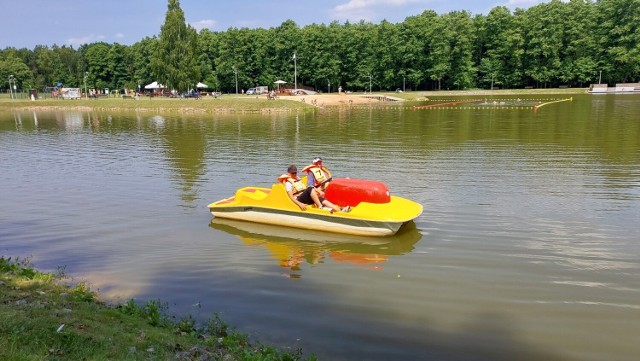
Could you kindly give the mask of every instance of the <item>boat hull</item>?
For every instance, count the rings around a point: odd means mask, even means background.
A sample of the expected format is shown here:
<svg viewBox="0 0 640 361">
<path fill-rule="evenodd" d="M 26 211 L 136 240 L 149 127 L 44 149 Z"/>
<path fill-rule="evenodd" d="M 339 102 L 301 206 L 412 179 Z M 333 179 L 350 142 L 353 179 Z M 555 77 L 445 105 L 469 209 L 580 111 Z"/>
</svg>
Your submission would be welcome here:
<svg viewBox="0 0 640 361">
<path fill-rule="evenodd" d="M 239 208 L 212 209 L 211 212 L 214 217 L 239 220 L 282 226 L 339 233 L 366 236 L 389 236 L 395 234 L 398 230 L 405 222 L 389 221 L 377 221 L 337 217 L 332 214 L 324 215 L 310 212 L 306 213 L 293 211 L 288 211 L 269 208 L 253 207 L 237 207 Z"/>
</svg>

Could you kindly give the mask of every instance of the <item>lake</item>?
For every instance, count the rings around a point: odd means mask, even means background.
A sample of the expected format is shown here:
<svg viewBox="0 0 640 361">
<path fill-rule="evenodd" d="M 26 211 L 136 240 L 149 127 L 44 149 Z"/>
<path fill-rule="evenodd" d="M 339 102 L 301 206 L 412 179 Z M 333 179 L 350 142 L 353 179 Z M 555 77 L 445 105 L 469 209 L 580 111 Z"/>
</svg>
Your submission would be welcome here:
<svg viewBox="0 0 640 361">
<path fill-rule="evenodd" d="M 216 312 L 225 321 L 259 342 L 331 360 L 636 360 L 640 352 L 640 140 L 640 95 L 584 95 L 563 102 L 563 96 L 495 97 L 487 99 L 435 98 L 419 103 L 401 103 L 262 114 L 157 114 L 150 112 L 0 112 L 0 255 L 29 257 L 39 270 L 64 273 L 77 281 L 85 281 L 105 299 L 123 302 L 133 298 L 140 302 L 159 299 L 168 303 L 170 314 L 206 320 Z M 269 187 L 290 163 L 302 168 L 318 155 L 335 176 L 385 181 L 392 193 L 422 203 L 425 212 L 395 237 L 370 238 L 288 229 L 212 219 L 207 204 L 231 196 L 238 187 L 253 185 Z"/>
</svg>

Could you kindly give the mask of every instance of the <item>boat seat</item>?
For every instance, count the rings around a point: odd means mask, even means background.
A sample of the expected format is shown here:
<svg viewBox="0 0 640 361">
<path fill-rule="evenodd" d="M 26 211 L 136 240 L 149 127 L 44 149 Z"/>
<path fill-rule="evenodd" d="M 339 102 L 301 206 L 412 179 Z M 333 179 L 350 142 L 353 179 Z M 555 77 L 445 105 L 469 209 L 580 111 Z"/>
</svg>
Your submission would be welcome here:
<svg viewBox="0 0 640 361">
<path fill-rule="evenodd" d="M 246 197 L 249 198 L 256 200 L 261 200 L 265 198 L 270 194 L 270 190 L 261 189 L 249 187 L 240 190 L 238 193 L 240 193 L 242 197 Z"/>
</svg>

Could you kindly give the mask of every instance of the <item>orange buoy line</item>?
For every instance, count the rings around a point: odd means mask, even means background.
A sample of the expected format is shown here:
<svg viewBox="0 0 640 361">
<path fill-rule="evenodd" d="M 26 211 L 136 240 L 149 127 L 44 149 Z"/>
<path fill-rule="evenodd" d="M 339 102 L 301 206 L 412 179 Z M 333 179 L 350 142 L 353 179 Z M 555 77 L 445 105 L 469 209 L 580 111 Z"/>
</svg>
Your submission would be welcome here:
<svg viewBox="0 0 640 361">
<path fill-rule="evenodd" d="M 538 112 L 537 111 L 540 107 L 555 103 L 563 102 L 567 101 L 571 101 L 573 100 L 572 96 L 571 98 L 569 98 L 553 101 L 548 102 L 535 105 L 534 107 L 534 111 Z"/>
<path fill-rule="evenodd" d="M 404 106 L 379 106 L 371 104 L 365 105 L 348 106 L 349 109 L 371 109 L 394 110 L 398 111 L 405 110 L 428 109 L 431 110 L 435 109 L 440 110 L 446 109 L 457 110 L 490 110 L 498 109 L 503 110 L 534 109 L 535 112 L 539 108 L 546 105 L 573 100 L 572 96 L 571 98 L 561 99 L 495 99 L 490 103 L 485 99 L 483 103 L 475 105 L 470 105 L 461 107 L 457 106 L 459 104 L 481 102 L 484 100 L 477 99 L 455 100 L 420 106 L 402 107 Z M 537 101 L 539 103 L 534 105 L 520 104 L 533 101 Z M 505 103 L 505 101 L 512 101 L 516 103 L 511 104 Z"/>
<path fill-rule="evenodd" d="M 441 103 L 432 104 L 423 106 L 414 106 L 413 109 L 424 109 L 441 106 L 450 105 L 455 105 L 465 103 L 477 102 L 481 100 L 473 99 L 469 99 L 471 100 L 454 101 Z"/>
</svg>

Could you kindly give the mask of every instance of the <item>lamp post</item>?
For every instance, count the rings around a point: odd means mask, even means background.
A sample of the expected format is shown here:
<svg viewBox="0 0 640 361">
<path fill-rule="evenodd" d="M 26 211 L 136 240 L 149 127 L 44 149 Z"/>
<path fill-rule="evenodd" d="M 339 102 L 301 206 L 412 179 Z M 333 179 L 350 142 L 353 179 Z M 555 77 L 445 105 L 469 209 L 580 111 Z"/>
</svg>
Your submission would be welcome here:
<svg viewBox="0 0 640 361">
<path fill-rule="evenodd" d="M 492 73 L 491 76 L 491 90 L 493 90 L 494 86 L 493 87 L 494 81 L 494 73 Z"/>
<path fill-rule="evenodd" d="M 293 55 L 294 65 L 294 92 L 297 91 L 297 59 L 295 51 Z"/>
<path fill-rule="evenodd" d="M 87 82 L 88 72 L 85 72 L 84 76 L 84 80 L 85 96 L 85 100 L 89 99 L 88 98 L 87 86 Z"/>
<path fill-rule="evenodd" d="M 330 93 L 330 80 L 328 80 L 328 93 Z"/>
<path fill-rule="evenodd" d="M 372 91 L 372 76 L 369 72 L 370 85 L 369 83 L 369 93 L 373 92 Z"/>
<path fill-rule="evenodd" d="M 9 75 L 8 82 L 9 83 L 10 97 L 12 99 L 14 99 L 13 92 L 13 87 L 12 83 L 15 84 L 15 80 L 13 75 Z"/>
<path fill-rule="evenodd" d="M 235 80 L 235 85 L 236 95 L 238 95 L 238 86 L 237 73 L 237 69 L 234 64 L 234 66 L 232 66 L 233 72 L 234 70 Z"/>
<path fill-rule="evenodd" d="M 406 92 L 406 86 L 405 86 L 406 84 L 405 79 L 405 75 L 403 75 L 403 92 Z"/>
<path fill-rule="evenodd" d="M 602 72 L 600 69 L 599 74 L 599 83 L 597 84 L 601 84 L 601 76 Z"/>
</svg>

